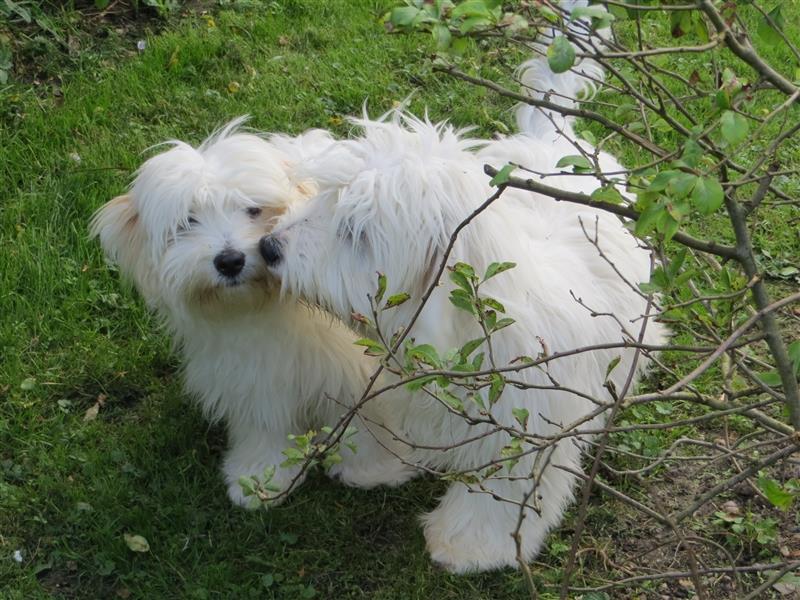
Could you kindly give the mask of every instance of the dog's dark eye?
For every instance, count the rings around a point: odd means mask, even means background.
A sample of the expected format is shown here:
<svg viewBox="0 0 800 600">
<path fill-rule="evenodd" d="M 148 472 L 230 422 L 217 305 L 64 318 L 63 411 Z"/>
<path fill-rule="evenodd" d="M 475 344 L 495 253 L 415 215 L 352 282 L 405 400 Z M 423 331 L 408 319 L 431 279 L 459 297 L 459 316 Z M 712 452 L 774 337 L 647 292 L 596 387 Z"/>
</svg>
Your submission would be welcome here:
<svg viewBox="0 0 800 600">
<path fill-rule="evenodd" d="M 258 207 L 250 207 L 246 208 L 246 213 L 252 218 L 258 217 L 262 212 L 262 208 Z"/>
<path fill-rule="evenodd" d="M 199 223 L 197 219 L 193 217 L 188 217 L 185 222 L 180 223 L 175 230 L 180 233 L 184 232 Z"/>
</svg>

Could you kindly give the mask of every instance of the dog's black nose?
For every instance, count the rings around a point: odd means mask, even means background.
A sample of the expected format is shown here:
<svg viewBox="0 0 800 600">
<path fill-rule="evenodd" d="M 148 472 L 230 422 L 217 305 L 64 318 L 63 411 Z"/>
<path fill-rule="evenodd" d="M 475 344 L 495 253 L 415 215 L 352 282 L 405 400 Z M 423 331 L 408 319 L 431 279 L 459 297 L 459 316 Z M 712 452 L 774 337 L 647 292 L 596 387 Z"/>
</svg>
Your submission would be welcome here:
<svg viewBox="0 0 800 600">
<path fill-rule="evenodd" d="M 261 238 L 259 244 L 259 249 L 261 254 L 268 266 L 273 266 L 280 262 L 282 258 L 282 245 L 278 238 L 271 235 L 268 235 Z"/>
<path fill-rule="evenodd" d="M 227 277 L 234 277 L 241 272 L 245 264 L 246 259 L 245 254 L 240 251 L 232 249 L 226 249 L 216 255 L 213 261 L 215 267 L 220 274 Z"/>
</svg>

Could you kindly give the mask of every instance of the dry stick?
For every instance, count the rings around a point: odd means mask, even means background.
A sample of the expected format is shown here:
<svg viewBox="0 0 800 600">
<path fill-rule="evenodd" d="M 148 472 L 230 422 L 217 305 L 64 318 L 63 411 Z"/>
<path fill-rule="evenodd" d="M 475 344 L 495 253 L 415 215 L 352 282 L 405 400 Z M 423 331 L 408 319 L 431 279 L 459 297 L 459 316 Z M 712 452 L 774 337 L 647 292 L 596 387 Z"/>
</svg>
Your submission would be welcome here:
<svg viewBox="0 0 800 600">
<path fill-rule="evenodd" d="M 560 598 L 565 599 L 569 597 L 569 585 L 575 566 L 578 548 L 585 523 L 591 489 L 599 470 L 602 457 L 608 443 L 609 433 L 605 431 L 595 451 L 594 459 L 588 477 L 583 486 L 577 521 L 570 550 L 564 572 L 562 585 L 560 591 Z M 634 353 L 631 366 L 621 391 L 617 395 L 612 386 L 608 386 L 609 391 L 614 397 L 615 402 L 608 417 L 608 423 L 612 424 L 617 415 L 622 409 L 624 400 L 633 382 L 638 366 L 641 350 L 637 348 Z M 645 318 L 639 331 L 637 342 L 642 344 L 649 320 Z M 652 306 L 652 295 L 648 298 L 645 315 L 650 313 Z"/>
<path fill-rule="evenodd" d="M 766 428 L 784 434 L 792 434 L 794 431 L 792 427 L 767 415 L 761 411 L 754 407 L 748 407 L 741 411 L 743 415 L 750 417 Z M 719 411 L 716 415 L 733 414 L 729 410 L 730 404 L 715 400 L 711 398 L 692 396 L 694 397 L 686 398 L 686 401 L 707 406 Z M 663 396 L 660 394 L 653 394 L 655 400 Z"/>
<path fill-rule="evenodd" d="M 532 179 L 525 179 L 510 177 L 506 183 L 507 186 L 539 193 L 558 201 L 565 201 L 587 206 L 615 214 L 636 221 L 641 215 L 630 206 L 594 200 L 588 195 L 582 193 L 566 191 L 540 183 Z M 673 240 L 691 248 L 717 255 L 723 258 L 732 259 L 738 257 L 736 248 L 711 241 L 697 239 L 679 231 L 673 236 Z M 489 165 L 484 165 L 484 172 L 492 177 L 500 171 Z"/>
<path fill-rule="evenodd" d="M 759 12 L 775 32 L 777 33 L 784 43 L 794 55 L 797 61 L 800 62 L 800 51 L 785 34 L 782 27 L 778 25 L 770 15 L 760 6 L 756 2 L 752 2 L 752 6 Z"/>
<path fill-rule="evenodd" d="M 752 465 L 738 474 L 715 486 L 707 492 L 703 494 L 689 507 L 681 511 L 670 516 L 675 522 L 679 522 L 688 517 L 714 497 L 732 487 L 761 470 L 773 464 L 799 450 L 800 450 L 800 443 L 794 441 L 786 447 L 771 454 L 762 460 Z"/>
<path fill-rule="evenodd" d="M 451 66 L 436 66 L 435 70 L 448 74 L 464 81 L 490 89 L 503 96 L 537 107 L 555 111 L 564 116 L 570 116 L 590 119 L 627 138 L 658 157 L 665 157 L 669 152 L 652 143 L 648 139 L 638 135 L 613 122 L 596 112 L 584 109 L 570 108 L 549 101 L 533 98 L 527 95 L 510 91 L 492 81 L 468 75 Z"/>
<path fill-rule="evenodd" d="M 628 3 L 616 0 L 603 0 L 603 4 L 615 6 L 624 8 L 628 10 L 645 12 L 646 11 L 662 11 L 666 12 L 687 11 L 693 11 L 698 9 L 697 4 L 675 5 L 660 5 L 653 6 L 630 3 Z"/>
<path fill-rule="evenodd" d="M 668 526 L 671 530 L 678 541 L 678 545 L 675 552 L 676 556 L 680 548 L 683 548 L 688 557 L 689 566 L 692 580 L 694 584 L 698 599 L 701 600 L 707 597 L 705 587 L 699 574 L 697 557 L 691 546 L 687 541 L 678 523 L 667 516 Z M 663 505 L 656 494 L 652 494 L 653 500 L 659 508 L 663 510 Z M 645 490 L 649 492 L 648 486 L 645 486 Z"/>
<path fill-rule="evenodd" d="M 746 331 L 767 314 L 771 313 L 783 306 L 791 303 L 800 300 L 800 291 L 781 300 L 767 306 L 761 309 L 752 316 L 736 330 L 712 353 L 699 365 L 694 370 L 668 389 L 661 392 L 659 394 L 668 395 L 673 394 L 707 370 L 716 359 L 729 349 L 732 343 Z"/>
<path fill-rule="evenodd" d="M 721 14 L 717 10 L 711 0 L 701 0 L 698 6 L 708 17 L 718 33 L 723 34 L 725 43 L 732 52 L 783 93 L 790 96 L 798 92 L 798 87 L 793 84 L 765 62 L 761 58 L 754 50 L 745 36 L 737 35 L 725 21 Z"/>
<path fill-rule="evenodd" d="M 627 59 L 661 55 L 666 54 L 702 53 L 715 48 L 720 45 L 721 40 L 715 39 L 707 43 L 699 46 L 680 46 L 655 48 L 647 50 L 626 52 L 604 52 L 600 53 L 584 52 L 577 52 L 575 57 L 595 59 L 599 58 L 610 59 L 618 59 L 623 58 Z"/>
<path fill-rule="evenodd" d="M 669 520 L 665 515 L 661 514 L 636 500 L 599 480 L 595 479 L 593 483 L 596 487 L 651 517 L 665 526 L 669 526 Z M 554 467 L 571 474 L 586 482 L 590 477 L 582 472 L 563 465 L 554 465 Z"/>
<path fill-rule="evenodd" d="M 628 578 L 595 587 L 570 587 L 569 591 L 578 593 L 599 592 L 631 584 L 662 579 L 677 579 L 690 577 L 691 573 L 684 571 L 669 572 L 638 576 Z M 701 575 L 736 573 L 747 573 L 760 572 L 789 567 L 788 571 L 800 566 L 800 561 L 794 561 L 792 562 L 787 562 L 767 564 L 760 564 L 738 567 L 717 567 L 705 569 L 698 572 Z M 555 583 L 550 585 L 555 588 Z"/>
<path fill-rule="evenodd" d="M 783 386 L 786 404 L 789 410 L 791 424 L 800 433 L 800 392 L 793 362 L 790 358 L 781 336 L 776 317 L 773 312 L 776 307 L 771 309 L 770 297 L 756 263 L 748 229 L 748 224 L 742 206 L 731 197 L 726 194 L 725 203 L 736 239 L 738 259 L 747 277 L 751 279 L 757 278 L 751 290 L 758 312 L 767 343 L 772 354 Z"/>
<path fill-rule="evenodd" d="M 796 561 L 787 564 L 775 574 L 770 577 L 763 583 L 746 596 L 741 599 L 743 600 L 757 600 L 763 597 L 762 594 L 768 590 L 786 574 L 800 567 L 800 561 Z"/>
</svg>

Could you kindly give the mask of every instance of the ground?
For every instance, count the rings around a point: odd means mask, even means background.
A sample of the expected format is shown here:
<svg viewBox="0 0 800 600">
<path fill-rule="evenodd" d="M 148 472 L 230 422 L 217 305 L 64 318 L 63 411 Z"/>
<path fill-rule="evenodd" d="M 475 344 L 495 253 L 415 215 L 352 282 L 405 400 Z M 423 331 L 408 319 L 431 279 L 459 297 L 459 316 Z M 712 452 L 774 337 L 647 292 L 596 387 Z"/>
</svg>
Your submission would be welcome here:
<svg viewBox="0 0 800 600">
<path fill-rule="evenodd" d="M 425 478 L 394 490 L 356 491 L 314 474 L 287 503 L 270 511 L 247 512 L 230 507 L 219 472 L 224 431 L 208 425 L 181 390 L 178 368 L 166 337 L 140 301 L 104 263 L 98 246 L 87 237 L 87 223 L 94 210 L 124 189 L 148 146 L 175 137 L 195 143 L 228 119 L 247 113 L 256 129 L 294 133 L 320 125 L 345 136 L 349 128 L 343 117 L 360 113 L 364 100 L 375 115 L 412 95 L 412 109 L 464 125 L 477 125 L 482 136 L 511 127 L 512 105 L 478 89 L 437 77 L 419 65 L 432 50 L 428 39 L 387 34 L 379 20 L 391 2 L 291 0 L 272 2 L 254 0 L 189 5 L 161 16 L 143 5 L 138 15 L 113 2 L 100 9 L 33 11 L 49 25 L 0 25 L 0 40 L 14 46 L 11 82 L 0 89 L 0 171 L 5 184 L 0 191 L 0 419 L 0 598 L 324 598 L 447 599 L 528 597 L 522 577 L 514 571 L 456 578 L 435 568 L 426 557 L 418 515 L 434 506 L 445 486 Z M 588 542 L 580 568 L 596 576 L 624 576 L 627 563 L 657 531 L 598 493 L 592 499 Z M 571 529 L 569 518 L 534 566 L 537 584 L 557 584 Z M 690 597 L 690 584 L 672 581 L 666 588 L 651 583 L 620 597 Z M 764 246 L 779 266 L 797 256 L 781 236 L 792 240 L 788 227 L 769 234 Z M 657 481 L 668 487 L 703 485 L 666 471 Z M 149 551 L 133 552 L 124 536 L 145 537 Z M 635 451 L 665 440 L 630 439 Z M 752 551 L 767 561 L 776 549 L 757 546 Z M 667 550 L 653 564 L 670 565 Z"/>
</svg>

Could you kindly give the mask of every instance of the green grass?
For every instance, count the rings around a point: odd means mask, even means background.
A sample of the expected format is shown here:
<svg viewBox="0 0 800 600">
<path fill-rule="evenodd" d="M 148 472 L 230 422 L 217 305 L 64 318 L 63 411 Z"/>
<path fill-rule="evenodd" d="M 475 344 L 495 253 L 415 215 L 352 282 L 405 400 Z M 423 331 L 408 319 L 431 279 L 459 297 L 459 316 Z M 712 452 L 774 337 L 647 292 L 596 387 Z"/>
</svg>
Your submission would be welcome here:
<svg viewBox="0 0 800 600">
<path fill-rule="evenodd" d="M 341 117 L 359 113 L 366 98 L 374 115 L 413 94 L 411 109 L 463 125 L 477 125 L 482 136 L 511 121 L 511 104 L 479 89 L 436 77 L 420 64 L 433 51 L 428 38 L 385 34 L 379 19 L 391 1 L 289 0 L 234 4 L 211 17 L 188 16 L 157 36 L 148 36 L 146 51 L 136 52 L 133 37 L 114 34 L 77 57 L 40 56 L 47 78 L 60 73 L 60 96 L 46 86 L 12 85 L 0 91 L 0 274 L 0 529 L 0 598 L 104 598 L 127 593 L 133 598 L 301 598 L 314 592 L 318 598 L 449 599 L 527 597 L 523 581 L 516 571 L 455 578 L 430 565 L 417 515 L 432 508 L 445 486 L 424 478 L 395 490 L 360 491 L 346 488 L 316 474 L 283 506 L 253 514 L 230 507 L 218 470 L 225 441 L 221 428 L 209 428 L 183 392 L 168 340 L 137 298 L 104 263 L 98 246 L 87 238 L 87 223 L 94 210 L 124 189 L 147 148 L 170 137 L 197 143 L 217 126 L 240 114 L 252 114 L 251 124 L 260 130 L 296 133 L 310 127 L 327 127 L 344 136 L 349 129 Z M 589 534 L 600 546 L 637 528 L 638 523 L 606 498 L 596 497 L 591 505 Z M 569 533 L 569 520 L 536 565 L 536 582 L 558 583 Z M 768 251 L 786 261 L 797 260 L 798 239 L 786 225 L 759 235 Z M 144 535 L 151 550 L 140 555 L 127 549 L 123 534 Z M 664 448 L 675 432 L 647 435 L 630 443 Z M 607 567 L 598 554 L 586 553 L 580 567 L 606 575 Z M 95 420 L 84 421 L 84 413 L 102 396 L 106 402 Z M 635 420 L 659 419 L 648 406 Z M 66 12 L 57 17 L 75 26 L 76 13 Z M 20 565 L 10 559 L 16 549 L 24 555 Z M 641 158 L 620 146 L 623 159 Z"/>
</svg>

